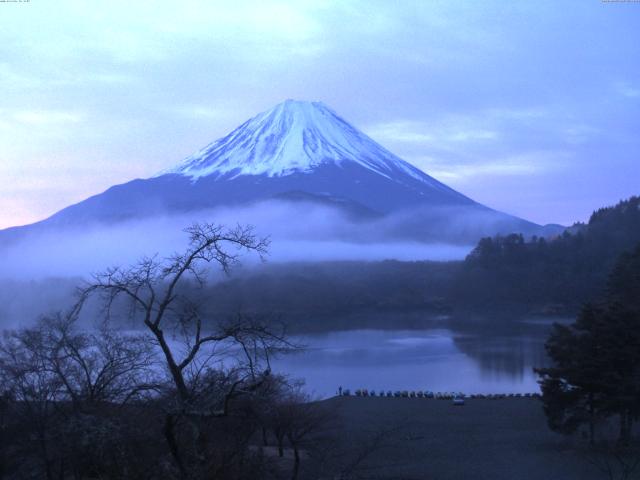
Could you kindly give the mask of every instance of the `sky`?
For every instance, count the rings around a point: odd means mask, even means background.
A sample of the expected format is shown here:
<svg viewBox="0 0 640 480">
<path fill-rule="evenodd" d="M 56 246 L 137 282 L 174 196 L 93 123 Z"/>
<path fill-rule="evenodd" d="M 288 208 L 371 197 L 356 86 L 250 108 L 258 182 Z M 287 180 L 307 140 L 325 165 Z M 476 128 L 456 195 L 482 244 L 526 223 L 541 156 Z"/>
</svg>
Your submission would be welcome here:
<svg viewBox="0 0 640 480">
<path fill-rule="evenodd" d="M 593 210 L 640 192 L 640 3 L 590 0 L 378 1 L 133 1 L 32 0 L 20 3 L 0 2 L 0 228 L 34 222 L 115 184 L 154 175 L 235 128 L 249 118 L 288 98 L 322 101 L 386 148 L 457 190 L 486 205 L 540 223 L 570 224 L 587 219 Z"/>
</svg>

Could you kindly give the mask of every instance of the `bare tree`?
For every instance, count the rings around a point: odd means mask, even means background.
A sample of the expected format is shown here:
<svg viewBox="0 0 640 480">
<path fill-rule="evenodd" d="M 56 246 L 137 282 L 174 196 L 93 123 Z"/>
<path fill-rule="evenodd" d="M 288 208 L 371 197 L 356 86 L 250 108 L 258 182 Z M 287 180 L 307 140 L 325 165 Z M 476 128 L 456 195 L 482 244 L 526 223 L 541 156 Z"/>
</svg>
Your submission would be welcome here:
<svg viewBox="0 0 640 480">
<path fill-rule="evenodd" d="M 232 401 L 242 397 L 258 395 L 271 373 L 270 358 L 274 354 L 294 347 L 286 338 L 284 329 L 250 316 L 239 314 L 225 321 L 215 322 L 204 314 L 200 299 L 213 266 L 227 273 L 237 264 L 243 252 L 254 252 L 263 259 L 270 241 L 255 236 L 251 227 L 227 228 L 210 224 L 196 224 L 186 230 L 189 236 L 189 245 L 185 251 L 163 259 L 157 257 L 145 258 L 128 268 L 112 268 L 95 276 L 92 281 L 80 289 L 76 311 L 80 312 L 86 301 L 95 295 L 102 300 L 107 317 L 124 300 L 129 307 L 128 315 L 146 329 L 160 351 L 173 388 L 167 391 L 165 398 L 169 399 L 163 432 L 175 462 L 183 477 L 193 477 L 205 467 L 207 446 L 211 439 L 206 436 L 212 419 L 228 417 Z"/>
<path fill-rule="evenodd" d="M 27 330 L 19 332 L 5 332 L 0 347 L 0 373 L 3 387 L 11 401 L 8 408 L 12 408 L 12 415 L 23 427 L 27 434 L 35 440 L 32 450 L 37 452 L 35 460 L 40 463 L 39 469 L 48 480 L 54 479 L 54 456 L 53 450 L 55 432 L 52 426 L 55 414 L 53 406 L 62 387 L 61 381 L 46 365 L 38 347 L 43 342 L 40 333 L 36 330 Z"/>
<path fill-rule="evenodd" d="M 131 303 L 132 315 L 140 313 L 143 324 L 156 340 L 161 350 L 178 395 L 178 399 L 185 408 L 191 397 L 186 376 L 190 368 L 198 365 L 198 356 L 206 345 L 248 335 L 254 325 L 235 323 L 213 332 L 204 333 L 202 315 L 192 296 L 180 291 L 180 287 L 191 280 L 201 288 L 205 285 L 208 275 L 207 264 L 215 263 L 225 272 L 229 272 L 232 266 L 238 262 L 240 251 L 255 251 L 261 256 L 266 254 L 268 240 L 257 238 L 250 227 L 237 227 L 228 231 L 225 227 L 208 224 L 196 224 L 186 230 L 190 238 L 189 246 L 185 252 L 159 261 L 157 257 L 145 258 L 129 268 L 114 267 L 95 276 L 93 281 L 80 290 L 78 310 L 93 293 L 101 294 L 109 313 L 115 301 L 123 297 Z M 168 334 L 177 330 L 183 334 L 183 345 L 186 349 L 180 358 L 172 346 Z M 230 253 L 228 248 L 234 248 L 236 252 Z"/>
<path fill-rule="evenodd" d="M 301 455 L 304 450 L 313 448 L 319 445 L 316 436 L 327 427 L 330 422 L 331 414 L 323 406 L 316 404 L 312 404 L 308 396 L 303 395 L 292 398 L 287 404 L 283 405 L 290 419 L 287 426 L 286 432 L 286 436 L 292 448 L 294 456 L 294 462 L 292 474 L 292 479 L 296 480 L 299 475 L 301 460 Z"/>
<path fill-rule="evenodd" d="M 11 401 L 8 406 L 13 417 L 12 423 L 20 426 L 19 430 L 25 430 L 25 460 L 35 449 L 42 465 L 43 476 L 47 478 L 62 477 L 67 466 L 74 468 L 82 456 L 79 440 L 86 432 L 102 422 L 104 429 L 109 430 L 104 405 L 124 405 L 134 399 L 139 399 L 153 384 L 149 382 L 154 353 L 139 336 L 121 335 L 102 327 L 98 333 L 77 328 L 77 316 L 57 314 L 40 320 L 36 326 L 18 331 L 6 332 L 0 344 L 0 373 L 3 385 Z M 33 448 L 29 436 L 37 438 L 38 449 Z M 94 441 L 91 451 L 96 451 L 99 445 Z"/>
<path fill-rule="evenodd" d="M 309 450 L 325 447 L 322 436 L 330 427 L 333 416 L 331 412 L 326 409 L 324 404 L 314 401 L 303 389 L 305 383 L 301 381 L 291 382 L 283 379 L 277 386 L 263 417 L 265 422 L 276 441 L 278 456 L 283 458 L 285 449 L 285 445 L 291 449 L 293 460 L 291 476 L 294 480 L 298 478 L 303 457 L 309 455 Z"/>
<path fill-rule="evenodd" d="M 263 478 L 270 465 L 252 445 L 264 423 L 264 414 L 281 393 L 285 380 L 271 373 L 270 361 L 273 355 L 294 348 L 283 327 L 272 321 L 241 314 L 223 320 L 208 318 L 202 305 L 211 266 L 228 273 L 244 252 L 266 253 L 268 240 L 255 237 L 249 227 L 230 228 L 205 224 L 189 227 L 189 245 L 184 252 L 162 259 L 157 256 L 143 259 L 130 267 L 110 268 L 79 288 L 79 299 L 68 315 L 57 314 L 42 319 L 35 327 L 7 333 L 0 343 L 0 376 L 7 393 L 0 413 L 8 420 L 0 422 L 3 436 L 14 433 L 22 443 L 22 456 L 0 445 L 2 457 L 21 459 L 11 467 L 23 477 L 62 478 Z M 122 333 L 115 331 L 114 314 L 123 314 L 142 328 Z M 84 316 L 91 316 L 98 326 L 92 329 L 79 328 Z M 290 443 L 301 444 L 301 432 L 289 428 Z M 97 318 L 89 308 L 95 300 L 102 307 Z M 39 447 L 34 453 L 33 439 Z"/>
<path fill-rule="evenodd" d="M 76 317 L 58 315 L 42 318 L 39 326 L 43 342 L 38 347 L 45 363 L 58 378 L 63 387 L 61 394 L 79 408 L 107 402 L 112 403 L 124 404 L 148 391 L 158 390 L 157 379 L 152 375 L 156 354 L 141 335 L 117 333 L 106 324 L 101 325 L 98 331 L 78 331 Z"/>
</svg>

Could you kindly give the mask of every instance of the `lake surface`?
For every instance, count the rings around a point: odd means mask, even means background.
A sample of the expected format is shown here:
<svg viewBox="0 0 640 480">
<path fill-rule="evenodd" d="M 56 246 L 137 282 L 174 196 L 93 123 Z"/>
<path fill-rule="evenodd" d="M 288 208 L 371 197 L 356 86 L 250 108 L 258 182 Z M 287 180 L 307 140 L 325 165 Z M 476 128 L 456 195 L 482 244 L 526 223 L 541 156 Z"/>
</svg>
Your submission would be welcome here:
<svg viewBox="0 0 640 480">
<path fill-rule="evenodd" d="M 544 323 L 524 333 L 507 335 L 458 333 L 447 329 L 403 330 L 354 330 L 297 336 L 296 340 L 308 346 L 305 351 L 281 357 L 274 362 L 274 371 L 287 374 L 291 377 L 305 379 L 307 392 L 325 398 L 336 394 L 338 387 L 349 388 L 352 392 L 359 388 L 382 390 L 430 390 L 435 392 L 494 393 L 526 393 L 540 391 L 532 367 L 545 365 L 544 344 L 549 328 Z"/>
</svg>

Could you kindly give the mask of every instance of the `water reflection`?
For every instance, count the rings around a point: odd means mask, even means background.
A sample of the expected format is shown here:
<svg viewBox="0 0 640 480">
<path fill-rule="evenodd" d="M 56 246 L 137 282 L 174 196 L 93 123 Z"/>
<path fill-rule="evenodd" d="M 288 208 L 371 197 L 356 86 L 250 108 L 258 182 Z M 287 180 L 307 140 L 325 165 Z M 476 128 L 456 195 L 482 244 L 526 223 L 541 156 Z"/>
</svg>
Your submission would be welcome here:
<svg viewBox="0 0 640 480">
<path fill-rule="evenodd" d="M 404 330 L 365 330 L 345 331 L 299 336 L 296 340 L 308 346 L 306 351 L 281 358 L 275 362 L 274 370 L 295 377 L 305 378 L 309 391 L 323 397 L 334 395 L 339 386 L 352 389 L 361 388 L 380 390 L 404 390 L 461 391 L 467 393 L 522 393 L 539 391 L 532 367 L 545 365 L 544 342 L 549 328 L 535 328 L 522 333 L 494 336 L 456 332 L 450 329 Z"/>
<path fill-rule="evenodd" d="M 455 337 L 455 344 L 463 352 L 475 360 L 478 364 L 483 378 L 490 378 L 496 376 L 506 376 L 512 378 L 514 382 L 523 382 L 533 366 L 544 366 L 547 362 L 544 352 L 544 338 L 518 337 L 507 336 L 494 338 L 470 337 Z"/>
</svg>

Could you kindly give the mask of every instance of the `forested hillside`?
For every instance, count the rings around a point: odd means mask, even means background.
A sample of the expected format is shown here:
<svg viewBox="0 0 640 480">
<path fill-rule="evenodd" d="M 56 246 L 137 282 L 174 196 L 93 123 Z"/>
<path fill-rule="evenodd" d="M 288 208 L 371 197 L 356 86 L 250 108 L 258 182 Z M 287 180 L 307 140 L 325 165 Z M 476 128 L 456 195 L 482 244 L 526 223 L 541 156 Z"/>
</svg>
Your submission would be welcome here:
<svg viewBox="0 0 640 480">
<path fill-rule="evenodd" d="M 547 313 L 573 312 L 581 303 L 596 296 L 602 291 L 609 273 L 619 255 L 634 248 L 640 241 L 640 197 L 633 197 L 614 206 L 600 209 L 593 213 L 588 223 L 575 225 L 560 236 L 549 240 L 534 237 L 527 242 L 522 235 L 514 234 L 505 237 L 483 238 L 467 258 L 455 281 L 452 291 L 452 297 L 462 301 L 464 305 L 489 309 L 496 307 L 518 309 L 540 309 Z"/>
</svg>

